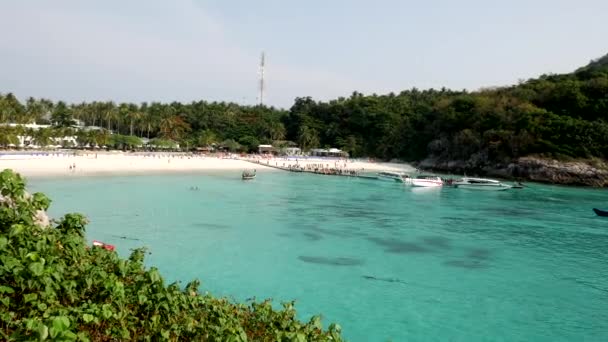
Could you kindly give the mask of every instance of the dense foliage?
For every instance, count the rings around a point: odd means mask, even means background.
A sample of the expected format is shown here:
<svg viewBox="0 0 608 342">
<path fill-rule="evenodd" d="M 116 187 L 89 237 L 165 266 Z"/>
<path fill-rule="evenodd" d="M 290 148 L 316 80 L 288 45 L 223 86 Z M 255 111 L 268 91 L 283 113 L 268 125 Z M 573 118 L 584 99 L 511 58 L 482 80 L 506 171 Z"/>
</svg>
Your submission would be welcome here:
<svg viewBox="0 0 608 342">
<path fill-rule="evenodd" d="M 143 264 L 145 249 L 134 250 L 128 259 L 122 259 L 114 252 L 101 248 L 88 246 L 84 237 L 86 220 L 80 214 L 69 214 L 51 226 L 39 220 L 41 210 L 46 210 L 51 202 L 42 194 L 26 194 L 24 180 L 8 169 L 0 173 L 0 308 L 0 341 L 42 340 L 71 341 L 166 340 L 209 341 L 340 341 L 340 327 L 332 324 L 327 331 L 323 331 L 319 317 L 313 317 L 308 324 L 296 321 L 293 303 L 285 303 L 282 310 L 274 310 L 268 301 L 248 305 L 238 304 L 197 292 L 198 281 L 193 281 L 183 288 L 176 283 L 167 285 L 156 268 L 146 269 Z"/>
<path fill-rule="evenodd" d="M 69 126 L 72 117 L 90 125 L 99 125 L 120 134 L 178 141 L 182 147 L 206 146 L 213 143 L 222 144 L 232 150 L 253 151 L 259 144 L 292 141 L 305 149 L 330 146 L 342 148 L 355 156 L 368 156 L 389 159 L 420 160 L 430 156 L 448 160 L 467 160 L 506 161 L 529 154 L 544 154 L 554 157 L 608 157 L 608 55 L 570 74 L 541 76 L 510 87 L 487 89 L 474 92 L 429 89 L 423 91 L 412 89 L 396 94 L 365 96 L 355 91 L 350 97 L 320 103 L 308 97 L 297 98 L 289 111 L 261 106 L 242 106 L 231 103 L 211 103 L 200 101 L 188 104 L 174 103 L 115 104 L 111 102 L 98 102 L 70 105 L 43 100 L 28 99 L 23 106 L 11 93 L 0 97 L 0 122 L 53 122 L 59 127 Z M 0 143 L 6 145 L 15 139 L 5 134 Z"/>
</svg>

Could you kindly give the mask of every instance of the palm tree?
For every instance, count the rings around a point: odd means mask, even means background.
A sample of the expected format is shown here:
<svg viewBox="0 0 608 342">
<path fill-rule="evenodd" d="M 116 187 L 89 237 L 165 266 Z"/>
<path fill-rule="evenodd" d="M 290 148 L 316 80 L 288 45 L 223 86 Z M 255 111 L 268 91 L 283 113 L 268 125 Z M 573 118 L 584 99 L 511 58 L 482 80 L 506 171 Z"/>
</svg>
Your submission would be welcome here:
<svg viewBox="0 0 608 342">
<path fill-rule="evenodd" d="M 284 139 L 286 135 L 286 131 L 284 126 L 282 123 L 278 122 L 272 122 L 267 128 L 267 133 L 269 137 L 272 141 L 280 140 Z"/>
<path fill-rule="evenodd" d="M 17 145 L 19 144 L 19 140 L 16 134 L 15 134 L 11 132 L 0 132 L 0 146 L 4 147 L 8 147 L 10 145 Z"/>
<path fill-rule="evenodd" d="M 129 135 L 133 136 L 134 127 L 135 123 L 143 117 L 143 113 L 139 110 L 135 104 L 130 104 L 129 106 L 128 104 L 128 109 L 125 114 L 125 120 L 126 118 L 129 122 Z"/>
<path fill-rule="evenodd" d="M 115 104 L 113 102 L 109 102 L 105 104 L 104 109 L 104 118 L 107 122 L 107 131 L 111 131 L 112 126 L 111 125 L 112 120 L 116 120 L 117 118 L 117 112 Z"/>
<path fill-rule="evenodd" d="M 94 142 L 100 147 L 109 145 L 111 136 L 109 131 L 104 129 L 94 131 Z"/>
<path fill-rule="evenodd" d="M 161 132 L 161 136 L 165 138 L 177 141 L 181 139 L 185 133 L 190 131 L 191 129 L 188 123 L 185 122 L 179 115 L 174 115 L 169 117 L 164 118 L 160 123 L 159 127 Z"/>
<path fill-rule="evenodd" d="M 41 108 L 41 115 L 36 121 L 40 123 L 46 122 L 46 123 L 50 122 L 50 120 L 51 114 L 54 109 L 55 105 L 54 104 L 51 100 L 45 99 L 40 99 L 39 101 Z"/>
<path fill-rule="evenodd" d="M 44 113 L 44 109 L 42 103 L 38 101 L 32 97 L 29 97 L 26 101 L 25 115 L 26 119 L 24 123 L 28 123 L 37 122 L 41 119 Z"/>
<path fill-rule="evenodd" d="M 216 142 L 217 142 L 217 140 L 215 135 L 212 130 L 207 129 L 202 132 L 198 138 L 197 143 L 199 147 L 203 147 L 208 146 Z"/>
<path fill-rule="evenodd" d="M 23 123 L 24 119 L 23 117 L 24 113 L 24 109 L 19 100 L 11 93 L 9 93 L 4 96 L 2 110 L 7 121 L 14 122 Z"/>
<path fill-rule="evenodd" d="M 298 138 L 300 145 L 303 150 L 307 150 L 311 147 L 315 147 L 319 145 L 319 140 L 317 131 L 306 126 L 301 126 L 299 132 Z"/>
<path fill-rule="evenodd" d="M 33 138 L 33 142 L 37 145 L 41 147 L 45 147 L 49 145 L 51 142 L 51 138 L 53 135 L 53 131 L 49 128 L 43 128 L 34 132 Z"/>
</svg>

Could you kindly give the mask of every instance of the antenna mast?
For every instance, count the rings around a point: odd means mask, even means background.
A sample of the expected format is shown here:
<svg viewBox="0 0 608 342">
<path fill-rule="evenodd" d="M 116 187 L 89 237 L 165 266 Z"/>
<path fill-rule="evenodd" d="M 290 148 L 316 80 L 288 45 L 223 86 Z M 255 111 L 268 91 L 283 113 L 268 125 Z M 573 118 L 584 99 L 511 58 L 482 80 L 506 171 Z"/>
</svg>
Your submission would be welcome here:
<svg viewBox="0 0 608 342">
<path fill-rule="evenodd" d="M 264 94 L 264 90 L 265 86 L 264 81 L 264 74 L 265 60 L 265 56 L 264 52 L 262 52 L 261 57 L 259 69 L 260 76 L 259 85 L 259 104 L 263 106 Z"/>
</svg>

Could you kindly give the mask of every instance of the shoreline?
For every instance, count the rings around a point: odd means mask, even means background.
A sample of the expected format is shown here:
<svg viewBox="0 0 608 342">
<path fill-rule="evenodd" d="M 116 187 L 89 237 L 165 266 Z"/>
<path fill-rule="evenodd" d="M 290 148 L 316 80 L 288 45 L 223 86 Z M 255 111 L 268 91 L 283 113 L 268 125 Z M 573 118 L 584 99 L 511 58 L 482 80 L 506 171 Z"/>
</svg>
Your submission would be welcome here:
<svg viewBox="0 0 608 342">
<path fill-rule="evenodd" d="M 77 150 L 75 151 L 37 151 L 32 153 L 0 151 L 0 169 L 11 169 L 25 177 L 41 178 L 102 176 L 118 176 L 187 173 L 191 174 L 236 171 L 240 172 L 246 169 L 255 169 L 264 172 L 279 172 L 291 166 L 301 166 L 316 165 L 320 167 L 347 169 L 365 172 L 376 172 L 382 170 L 391 170 L 410 171 L 415 170 L 408 164 L 378 163 L 370 161 L 323 158 L 263 158 L 257 155 L 239 156 L 232 154 L 198 155 L 187 153 L 163 152 L 96 152 Z"/>
</svg>

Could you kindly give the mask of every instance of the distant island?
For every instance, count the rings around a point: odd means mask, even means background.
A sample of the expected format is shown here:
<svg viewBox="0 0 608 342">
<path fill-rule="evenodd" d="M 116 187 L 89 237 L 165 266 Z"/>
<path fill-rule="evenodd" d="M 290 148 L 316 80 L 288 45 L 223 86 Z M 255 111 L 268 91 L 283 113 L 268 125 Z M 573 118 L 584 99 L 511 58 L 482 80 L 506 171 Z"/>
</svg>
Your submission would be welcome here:
<svg viewBox="0 0 608 342">
<path fill-rule="evenodd" d="M 59 145 L 64 147 L 134 149 L 144 146 L 186 150 L 198 149 L 207 150 L 221 149 L 234 152 L 259 152 L 259 145 L 272 146 L 277 150 L 297 146 L 303 151 L 319 148 L 337 147 L 351 156 L 411 162 L 420 168 L 447 173 L 464 173 L 577 185 L 608 186 L 608 54 L 569 74 L 544 75 L 506 87 L 488 88 L 473 92 L 442 89 L 419 90 L 415 88 L 398 94 L 366 95 L 355 92 L 349 97 L 323 102 L 316 101 L 309 97 L 296 98 L 289 110 L 264 106 L 246 106 L 223 102 L 161 103 L 155 102 L 142 104 L 103 102 L 72 104 L 29 98 L 22 104 L 11 92 L 0 96 L 0 148 Z M 23 125 L 34 123 L 52 125 L 36 127 Z M 74 136 L 68 141 L 56 138 Z M 88 129 L 74 129 L 77 124 Z"/>
</svg>

